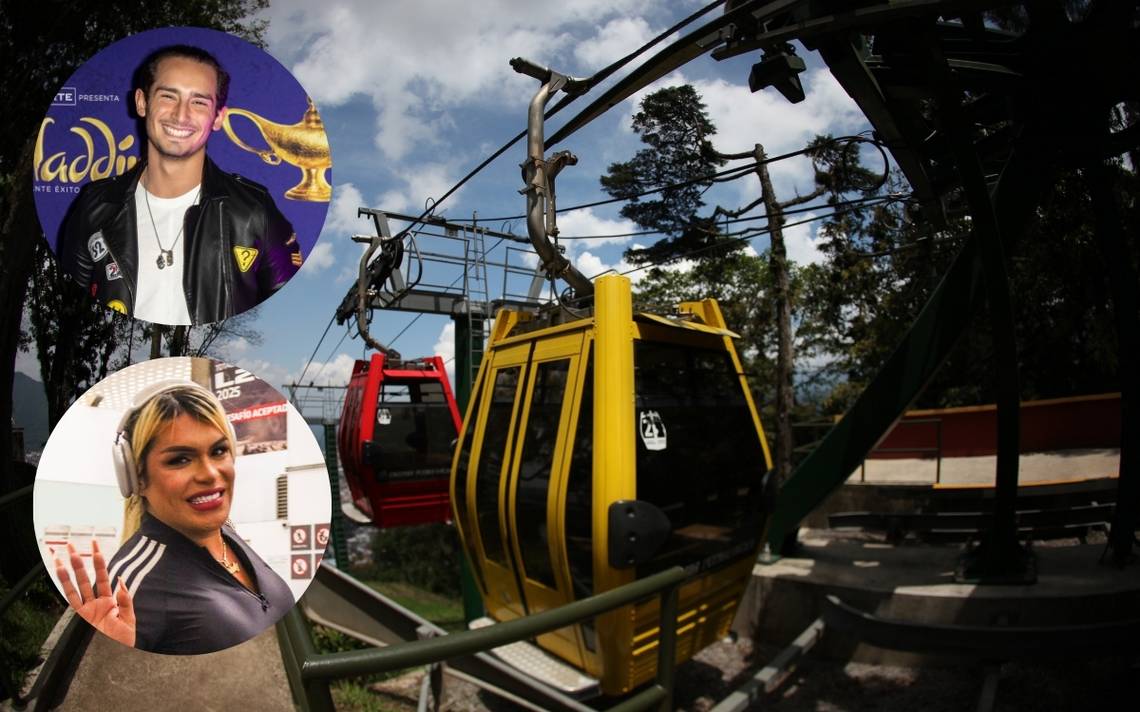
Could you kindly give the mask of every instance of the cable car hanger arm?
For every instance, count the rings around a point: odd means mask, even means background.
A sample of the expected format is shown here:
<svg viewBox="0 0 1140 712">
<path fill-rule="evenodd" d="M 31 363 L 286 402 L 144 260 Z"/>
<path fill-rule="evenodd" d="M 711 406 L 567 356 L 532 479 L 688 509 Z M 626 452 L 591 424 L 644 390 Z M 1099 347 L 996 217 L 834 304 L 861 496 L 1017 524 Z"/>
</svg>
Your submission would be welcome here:
<svg viewBox="0 0 1140 712">
<path fill-rule="evenodd" d="M 577 164 L 577 157 L 568 151 L 554 153 L 549 161 L 544 158 L 544 107 L 556 91 L 563 90 L 572 95 L 588 89 L 588 81 L 563 75 L 522 58 L 514 58 L 509 63 L 515 71 L 537 79 L 543 83 L 530 102 L 528 113 L 527 142 L 527 159 L 522 165 L 523 189 L 519 191 L 526 195 L 526 219 L 530 240 L 540 258 L 543 271 L 551 278 L 562 278 L 573 287 L 576 297 L 589 297 L 594 293 L 593 284 L 566 259 L 551 242 L 549 238 L 557 236 L 555 197 L 555 177 L 565 166 Z"/>
<path fill-rule="evenodd" d="M 399 238 L 394 238 L 391 234 L 387 219 L 383 212 L 365 208 L 358 208 L 358 216 L 371 215 L 376 227 L 376 235 L 369 237 L 369 245 L 360 258 L 355 298 L 355 314 L 358 332 L 368 346 L 389 358 L 400 359 L 400 353 L 382 344 L 372 337 L 368 329 L 369 315 L 369 298 L 373 285 L 382 285 L 399 266 L 403 256 L 403 241 Z M 337 311 L 337 318 L 341 323 L 349 317 L 349 300 L 347 296 Z M 375 261 L 368 264 L 379 248 L 380 254 Z"/>
</svg>

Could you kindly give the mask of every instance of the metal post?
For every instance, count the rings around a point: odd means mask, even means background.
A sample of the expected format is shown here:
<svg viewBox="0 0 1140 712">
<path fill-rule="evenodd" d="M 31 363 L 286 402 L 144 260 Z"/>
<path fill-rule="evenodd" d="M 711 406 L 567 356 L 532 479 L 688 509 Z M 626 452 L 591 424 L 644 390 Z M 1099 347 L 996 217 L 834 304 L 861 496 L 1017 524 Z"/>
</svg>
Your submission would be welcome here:
<svg viewBox="0 0 1140 712">
<path fill-rule="evenodd" d="M 976 551 L 969 553 L 961 563 L 955 578 L 962 581 L 1021 584 L 1036 582 L 1036 573 L 1032 554 L 1021 547 L 1017 538 L 1016 507 L 1020 445 L 1020 389 L 1015 331 L 1002 231 L 980 161 L 970 135 L 972 127 L 961 106 L 964 99 L 934 37 L 914 36 L 915 46 L 927 53 L 943 128 L 970 208 L 974 232 L 978 237 L 980 259 L 985 279 L 984 289 L 992 324 L 995 357 L 997 416 L 997 455 L 994 511 L 991 528 Z M 1016 230 L 1023 229 L 1023 223 L 1012 226 Z"/>
<path fill-rule="evenodd" d="M 1097 162 L 1087 170 L 1093 201 L 1095 224 L 1095 234 L 1102 257 L 1107 266 L 1117 331 L 1121 395 L 1121 433 L 1118 490 L 1109 543 L 1116 563 L 1123 565 L 1131 559 L 1135 529 L 1140 511 L 1140 482 L 1138 478 L 1136 454 L 1137 440 L 1140 436 L 1140 407 L 1135 400 L 1140 394 L 1140 381 L 1135 368 L 1136 359 L 1140 354 L 1140 297 L 1137 288 L 1137 276 L 1126 250 L 1109 170 L 1103 163 Z"/>
<path fill-rule="evenodd" d="M 940 479 L 942 452 L 942 420 L 940 417 L 936 422 L 936 446 L 937 450 L 936 455 L 936 484 L 940 484 Z"/>
<path fill-rule="evenodd" d="M 673 583 L 661 593 L 657 671 L 656 684 L 666 692 L 659 705 L 660 712 L 671 712 L 675 677 L 676 639 L 678 596 L 679 584 Z"/>
<path fill-rule="evenodd" d="M 336 712 L 332 702 L 328 679 L 305 675 L 305 670 L 318 656 L 305 620 L 296 605 L 288 611 L 282 620 L 292 653 L 300 670 L 303 689 L 302 708 L 314 712 Z"/>
</svg>

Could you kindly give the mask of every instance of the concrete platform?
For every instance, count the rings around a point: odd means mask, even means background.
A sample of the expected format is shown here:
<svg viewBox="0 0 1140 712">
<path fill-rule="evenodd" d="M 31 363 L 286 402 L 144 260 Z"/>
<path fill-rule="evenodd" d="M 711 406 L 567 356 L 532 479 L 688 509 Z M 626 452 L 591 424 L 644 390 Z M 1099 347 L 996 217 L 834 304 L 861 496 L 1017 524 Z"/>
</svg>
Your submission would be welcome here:
<svg viewBox="0 0 1140 712">
<path fill-rule="evenodd" d="M 911 458 L 869 459 L 847 479 L 847 483 L 892 484 L 933 484 L 937 480 L 944 484 L 994 484 L 996 471 L 996 455 L 965 457 L 943 457 L 940 463 L 933 458 Z M 1019 483 L 1023 484 L 1064 479 L 1083 479 L 1118 476 L 1119 468 L 1120 448 L 1088 449 L 1021 453 L 1019 459 Z"/>
<path fill-rule="evenodd" d="M 821 614 L 824 596 L 831 594 L 864 611 L 885 618 L 935 624 L 1032 626 L 1088 624 L 1135 617 L 1140 607 L 1140 563 L 1121 570 L 1099 562 L 1104 544 L 1036 546 L 1038 583 L 1026 586 L 979 586 L 953 583 L 953 573 L 962 548 L 955 546 L 905 545 L 894 547 L 874 540 L 870 535 L 826 530 L 801 530 L 802 554 L 767 565 L 756 565 L 733 629 L 764 643 L 786 645 Z M 924 656 L 880 649 L 836 636 L 825 636 L 820 649 L 826 655 L 876 664 L 916 665 L 961 662 L 951 658 Z"/>
</svg>

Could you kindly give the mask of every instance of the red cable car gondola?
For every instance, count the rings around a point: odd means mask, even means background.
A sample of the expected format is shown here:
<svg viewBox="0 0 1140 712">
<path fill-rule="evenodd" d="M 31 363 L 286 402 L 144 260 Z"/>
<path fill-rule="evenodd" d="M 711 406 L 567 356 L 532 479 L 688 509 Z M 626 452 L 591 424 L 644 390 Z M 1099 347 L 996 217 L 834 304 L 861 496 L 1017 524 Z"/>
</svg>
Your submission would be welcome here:
<svg viewBox="0 0 1140 712">
<path fill-rule="evenodd" d="M 338 431 L 338 449 L 354 503 L 379 528 L 451 521 L 448 489 L 453 444 L 458 435 L 461 420 L 441 358 L 437 356 L 410 361 L 387 359 L 384 354 L 375 353 L 369 361 L 356 360 L 348 387 Z"/>
</svg>

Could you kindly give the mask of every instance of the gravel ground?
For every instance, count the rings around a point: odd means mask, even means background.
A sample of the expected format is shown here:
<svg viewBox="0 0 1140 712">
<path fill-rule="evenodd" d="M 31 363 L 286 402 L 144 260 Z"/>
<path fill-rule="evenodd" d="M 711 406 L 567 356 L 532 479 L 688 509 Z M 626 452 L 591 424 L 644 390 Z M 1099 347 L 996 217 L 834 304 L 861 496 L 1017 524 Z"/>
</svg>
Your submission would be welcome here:
<svg viewBox="0 0 1140 712">
<path fill-rule="evenodd" d="M 998 673 L 994 712 L 1140 710 L 1133 683 L 1140 675 L 1140 644 L 1137 657 L 1066 661 L 1055 663 L 1007 663 L 997 666 L 983 664 L 915 668 L 831 660 L 811 652 L 774 693 L 748 708 L 788 712 L 838 712 L 859 711 L 892 712 L 977 710 L 988 671 Z M 742 685 L 781 651 L 774 646 L 743 639 L 723 641 L 707 648 L 677 669 L 675 701 L 676 710 L 705 712 Z M 512 712 L 522 708 L 449 676 L 445 682 L 444 709 L 460 712 Z M 372 686 L 386 701 L 385 706 L 398 711 L 415 709 L 422 673 L 413 673 Z M 1075 546 L 1076 539 L 1034 543 L 1038 547 Z M 1104 545 L 1104 534 L 1092 533 L 1088 543 Z M 595 705 L 602 710 L 614 703 L 603 700 Z M 866 535 L 849 532 L 842 537 L 858 539 Z"/>
<path fill-rule="evenodd" d="M 947 668 L 911 668 L 825 660 L 809 655 L 775 692 L 748 709 L 782 712 L 844 712 L 848 711 L 911 712 L 917 710 L 936 712 L 977 709 L 987 669 L 982 665 Z M 1041 710 L 1092 711 L 1138 709 L 1131 681 L 1140 675 L 1140 661 L 1115 658 L 1052 664 L 1006 663 L 1000 667 L 994 712 L 1037 712 Z M 708 648 L 677 669 L 676 710 L 706 712 L 759 670 L 778 650 L 767 645 L 754 649 L 750 641 L 724 641 Z M 513 712 L 523 708 L 482 691 L 470 684 L 448 676 L 445 681 L 444 709 L 459 712 Z M 417 672 L 372 686 L 392 710 L 415 710 L 422 674 Z"/>
</svg>

